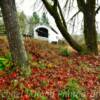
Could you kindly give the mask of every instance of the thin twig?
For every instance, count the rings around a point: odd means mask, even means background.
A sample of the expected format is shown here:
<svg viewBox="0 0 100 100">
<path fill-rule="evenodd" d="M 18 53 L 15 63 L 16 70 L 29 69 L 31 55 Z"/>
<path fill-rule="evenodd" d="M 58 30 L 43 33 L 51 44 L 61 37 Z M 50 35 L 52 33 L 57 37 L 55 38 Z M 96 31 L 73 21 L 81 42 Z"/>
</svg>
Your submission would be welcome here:
<svg viewBox="0 0 100 100">
<path fill-rule="evenodd" d="M 96 11 L 95 14 L 99 14 L 98 13 L 100 9 L 100 6 L 99 6 Z"/>
<path fill-rule="evenodd" d="M 76 14 L 77 16 L 80 12 L 80 10 L 74 14 L 67 22 L 68 23 L 71 19 L 72 21 L 75 16 L 76 18 Z"/>
</svg>

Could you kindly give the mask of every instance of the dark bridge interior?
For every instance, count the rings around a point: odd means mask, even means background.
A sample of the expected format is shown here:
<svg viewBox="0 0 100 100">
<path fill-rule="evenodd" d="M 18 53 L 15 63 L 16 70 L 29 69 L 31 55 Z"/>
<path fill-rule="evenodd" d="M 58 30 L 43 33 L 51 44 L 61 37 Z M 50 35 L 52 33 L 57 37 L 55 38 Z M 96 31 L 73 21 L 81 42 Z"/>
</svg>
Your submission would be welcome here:
<svg viewBox="0 0 100 100">
<path fill-rule="evenodd" d="M 43 27 L 39 28 L 35 31 L 39 34 L 37 35 L 39 36 L 48 38 L 48 29 L 47 29 Z"/>
</svg>

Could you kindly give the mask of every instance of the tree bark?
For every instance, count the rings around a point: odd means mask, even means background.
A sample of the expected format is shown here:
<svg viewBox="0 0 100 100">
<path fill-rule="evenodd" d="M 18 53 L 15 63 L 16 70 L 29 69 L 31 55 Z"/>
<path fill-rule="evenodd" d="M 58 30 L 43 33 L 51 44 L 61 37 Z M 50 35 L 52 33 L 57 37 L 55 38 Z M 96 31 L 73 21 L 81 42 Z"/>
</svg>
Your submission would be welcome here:
<svg viewBox="0 0 100 100">
<path fill-rule="evenodd" d="M 91 53 L 93 53 L 98 54 L 97 39 L 97 35 L 95 23 L 96 23 L 95 20 L 96 13 L 95 15 L 96 12 L 95 11 L 96 0 L 87 0 L 86 4 L 84 0 L 77 0 L 78 5 L 79 9 L 83 12 L 84 20 L 84 35 L 85 41 L 87 48 L 87 50 Z"/>
<path fill-rule="evenodd" d="M 92 17 L 91 14 L 91 13 L 86 11 L 84 14 L 84 35 L 87 48 L 89 52 L 93 53 L 98 54 L 97 41 L 97 34 L 95 24 L 95 15 L 92 14 Z"/>
<path fill-rule="evenodd" d="M 25 49 L 24 44 L 22 40 L 21 35 L 19 31 L 19 27 L 17 19 L 17 13 L 15 4 L 15 0 L 0 0 L 0 8 L 1 6 L 4 21 L 5 27 L 7 31 L 7 33 L 9 44 L 10 49 L 12 57 L 14 64 L 21 66 L 26 66 L 27 62 L 27 55 Z"/>
<path fill-rule="evenodd" d="M 95 9 L 96 1 L 94 0 L 88 0 L 86 4 L 86 7 L 83 9 L 85 9 L 83 13 L 84 15 L 84 32 L 85 40 L 88 51 L 92 52 L 93 53 L 98 54 L 97 39 L 97 35 L 95 23 L 96 23 L 95 20 Z"/>
</svg>

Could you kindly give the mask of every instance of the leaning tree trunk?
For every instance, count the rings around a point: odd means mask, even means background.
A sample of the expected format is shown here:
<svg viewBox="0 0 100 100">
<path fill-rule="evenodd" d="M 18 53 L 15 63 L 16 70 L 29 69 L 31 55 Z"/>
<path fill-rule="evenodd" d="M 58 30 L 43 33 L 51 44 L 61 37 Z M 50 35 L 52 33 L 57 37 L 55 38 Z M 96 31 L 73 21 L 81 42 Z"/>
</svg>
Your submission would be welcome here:
<svg viewBox="0 0 100 100">
<path fill-rule="evenodd" d="M 13 60 L 14 64 L 16 64 L 20 66 L 25 66 L 27 63 L 27 57 L 23 41 L 22 40 L 21 35 L 19 31 L 19 27 L 17 19 L 17 13 L 15 4 L 15 0 L 0 0 L 0 7 L 1 7 L 4 20 L 6 30 L 7 30 L 9 45 Z"/>
<path fill-rule="evenodd" d="M 92 53 L 98 54 L 97 41 L 97 35 L 95 23 L 95 15 L 96 17 L 95 12 L 95 0 L 88 0 L 86 5 L 84 9 L 85 9 L 83 13 L 84 15 L 84 32 L 85 40 L 88 51 L 90 51 Z"/>
<path fill-rule="evenodd" d="M 67 31 L 67 26 L 65 27 L 61 22 L 59 14 L 58 15 L 57 11 L 54 11 L 55 14 L 53 16 L 55 19 L 56 24 L 59 30 L 62 34 L 63 36 L 73 49 L 74 49 L 80 53 L 81 53 L 83 49 L 81 47 L 71 36 Z"/>
<path fill-rule="evenodd" d="M 68 32 L 67 30 L 67 26 L 65 22 L 65 20 L 62 14 L 60 7 L 60 5 L 58 5 L 58 0 L 56 0 L 54 1 L 54 5 L 52 5 L 46 0 L 42 0 L 42 1 L 44 4 L 46 8 L 52 16 L 54 19 L 58 28 L 63 36 L 73 49 L 74 49 L 80 53 L 84 50 L 83 49 L 71 36 Z M 58 7 L 59 9 L 61 11 L 58 11 Z"/>
</svg>

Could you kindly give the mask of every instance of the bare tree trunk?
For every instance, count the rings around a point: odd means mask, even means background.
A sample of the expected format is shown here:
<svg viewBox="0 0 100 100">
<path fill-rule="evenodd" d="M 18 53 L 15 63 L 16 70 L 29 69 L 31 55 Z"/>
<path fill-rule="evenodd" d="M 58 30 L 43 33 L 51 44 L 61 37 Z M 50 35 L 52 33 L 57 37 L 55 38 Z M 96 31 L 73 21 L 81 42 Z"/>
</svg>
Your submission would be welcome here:
<svg viewBox="0 0 100 100">
<path fill-rule="evenodd" d="M 67 30 L 67 26 L 65 22 L 65 20 L 62 14 L 60 7 L 60 5 L 58 5 L 58 0 L 55 0 L 54 5 L 55 6 L 50 5 L 47 0 L 42 0 L 45 6 L 49 12 L 53 17 L 55 21 L 57 26 L 61 33 L 69 44 L 71 44 L 69 45 L 77 51 L 80 52 L 84 51 L 83 50 L 83 49 L 71 36 L 68 32 Z M 58 11 L 58 7 L 59 9 L 61 11 Z"/>
<path fill-rule="evenodd" d="M 97 35 L 95 23 L 95 0 L 91 1 L 92 0 L 88 0 L 86 5 L 84 9 L 85 9 L 83 13 L 84 15 L 84 32 L 85 40 L 88 51 L 92 52 L 93 53 L 98 54 L 97 41 Z"/>
<path fill-rule="evenodd" d="M 7 30 L 9 45 L 13 60 L 14 64 L 16 64 L 20 66 L 25 66 L 27 63 L 27 57 L 23 41 L 22 40 L 21 35 L 19 31 L 19 27 L 17 19 L 17 13 L 15 4 L 15 0 L 0 0 L 0 6 L 2 10 L 3 17 L 6 30 Z"/>
<path fill-rule="evenodd" d="M 95 19 L 96 13 L 95 8 L 96 4 L 96 0 L 87 0 L 85 4 L 85 1 L 83 0 L 77 0 L 78 6 L 80 10 L 81 11 L 82 11 L 84 18 L 84 35 L 87 48 L 87 50 L 91 53 L 93 53 L 98 54 L 97 41 L 97 35 L 95 23 Z"/>
<path fill-rule="evenodd" d="M 92 16 L 88 13 L 89 14 L 84 14 L 84 35 L 86 44 L 88 51 L 92 52 L 93 53 L 98 54 L 97 41 L 97 34 L 95 26 L 95 16 L 92 15 Z"/>
<path fill-rule="evenodd" d="M 64 38 L 65 38 L 72 48 L 79 52 L 80 53 L 81 53 L 83 49 L 81 47 L 71 36 L 67 31 L 67 25 L 66 27 L 62 24 L 59 16 L 57 12 L 56 11 L 54 16 L 56 24 L 58 28 L 62 34 Z"/>
</svg>

